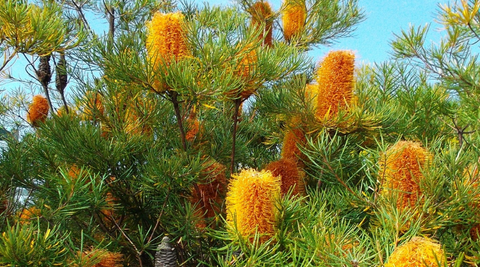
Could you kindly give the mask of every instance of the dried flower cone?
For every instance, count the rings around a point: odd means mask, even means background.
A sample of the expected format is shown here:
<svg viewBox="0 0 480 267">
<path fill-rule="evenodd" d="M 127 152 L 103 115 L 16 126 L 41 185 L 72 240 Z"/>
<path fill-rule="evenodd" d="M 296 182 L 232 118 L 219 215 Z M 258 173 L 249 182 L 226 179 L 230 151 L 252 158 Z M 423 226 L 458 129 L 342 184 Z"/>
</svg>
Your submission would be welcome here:
<svg viewBox="0 0 480 267">
<path fill-rule="evenodd" d="M 174 267 L 178 266 L 177 261 L 176 254 L 173 247 L 170 244 L 170 238 L 166 236 L 162 238 L 162 240 L 157 249 L 157 251 L 155 255 L 155 267 Z"/>
<path fill-rule="evenodd" d="M 36 95 L 33 97 L 33 101 L 29 108 L 27 116 L 27 121 L 33 125 L 31 126 L 37 127 L 46 120 L 47 116 L 48 116 L 49 108 L 48 100 L 44 97 L 40 95 Z"/>
<path fill-rule="evenodd" d="M 269 3 L 262 1 L 256 1 L 249 10 L 251 16 L 251 25 L 257 29 L 263 26 L 262 32 L 259 37 L 263 40 L 263 44 L 267 46 L 272 46 L 273 44 L 272 32 L 273 20 L 273 12 Z"/>
<path fill-rule="evenodd" d="M 154 14 L 154 15 L 151 21 L 147 23 L 148 32 L 146 41 L 148 56 L 152 64 L 153 64 L 154 72 L 163 71 L 162 69 L 168 66 L 169 62 L 173 60 L 178 61 L 190 55 L 191 53 L 188 47 L 186 39 L 186 34 L 184 29 L 185 19 L 182 13 L 169 13 L 165 14 L 158 12 Z M 166 87 L 158 80 L 152 84 L 157 91 L 165 91 Z"/>
<path fill-rule="evenodd" d="M 351 103 L 353 95 L 354 81 L 354 54 L 349 51 L 333 51 L 328 54 L 321 64 L 318 70 L 316 79 L 318 84 L 317 106 L 316 117 L 321 120 L 330 119 L 336 116 L 341 109 L 346 109 Z"/>
<path fill-rule="evenodd" d="M 430 156 L 430 155 L 418 142 L 406 141 L 400 141 L 388 149 L 379 164 L 380 166 L 380 174 L 382 185 L 382 194 L 386 196 L 398 196 L 397 203 L 397 208 L 402 209 L 408 207 L 416 206 L 418 198 L 422 195 L 420 188 L 420 182 L 424 178 L 421 170 L 425 167 Z"/>
<path fill-rule="evenodd" d="M 283 32 L 285 40 L 290 41 L 294 37 L 299 35 L 303 31 L 305 24 L 307 15 L 307 11 L 305 1 L 299 0 L 286 0 L 283 5 L 282 14 Z"/>
<path fill-rule="evenodd" d="M 200 181 L 192 190 L 192 194 L 190 201 L 192 204 L 197 206 L 196 214 L 201 218 L 205 219 L 214 217 L 221 212 L 220 208 L 226 193 L 227 182 L 225 173 L 226 167 L 217 162 L 209 162 L 200 175 Z M 206 227 L 205 220 L 201 220 L 201 222 L 197 224 L 197 227 L 202 228 Z"/>
<path fill-rule="evenodd" d="M 258 171 L 251 169 L 243 170 L 239 175 L 233 175 L 229 185 L 226 201 L 227 213 L 227 223 L 231 229 L 237 229 L 241 236 L 252 239 L 257 230 L 260 235 L 260 242 L 264 242 L 274 235 L 276 228 L 276 218 L 278 211 L 276 207 L 276 203 L 280 197 L 281 181 L 279 177 L 274 177 L 270 171 Z"/>
<path fill-rule="evenodd" d="M 280 160 L 269 163 L 264 169 L 270 171 L 274 176 L 281 177 L 281 195 L 284 196 L 291 190 L 292 190 L 291 196 L 300 196 L 305 194 L 304 181 L 304 172 L 300 171 L 295 160 L 291 158 L 281 158 Z"/>
<path fill-rule="evenodd" d="M 419 266 L 417 267 L 426 266 L 430 267 L 437 266 L 444 266 L 445 262 L 445 254 L 441 247 L 441 245 L 432 239 L 419 237 L 414 237 L 409 241 L 396 248 L 389 258 L 387 263 L 383 266 L 388 267 L 408 267 Z M 441 265 L 437 264 L 437 260 L 439 264 Z"/>
</svg>

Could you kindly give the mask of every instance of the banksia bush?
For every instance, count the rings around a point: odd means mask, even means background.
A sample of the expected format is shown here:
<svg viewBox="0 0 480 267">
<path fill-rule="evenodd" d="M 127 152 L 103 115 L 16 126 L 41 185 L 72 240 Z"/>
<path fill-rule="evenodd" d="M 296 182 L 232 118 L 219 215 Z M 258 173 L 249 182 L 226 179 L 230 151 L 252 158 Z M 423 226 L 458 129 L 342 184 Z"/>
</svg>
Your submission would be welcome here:
<svg viewBox="0 0 480 267">
<path fill-rule="evenodd" d="M 48 100 L 44 97 L 40 95 L 35 95 L 32 103 L 29 107 L 28 113 L 27 116 L 27 121 L 33 125 L 34 127 L 38 127 L 40 123 L 46 122 L 45 121 L 48 115 L 49 109 L 49 107 Z"/>
<path fill-rule="evenodd" d="M 283 196 L 287 194 L 292 189 L 292 196 L 300 196 L 305 194 L 304 181 L 304 173 L 298 168 L 297 163 L 293 158 L 280 158 L 282 159 L 269 163 L 265 168 L 265 170 L 270 171 L 274 176 L 281 177 L 281 195 Z"/>
<path fill-rule="evenodd" d="M 437 266 L 444 266 L 445 262 L 445 254 L 442 249 L 440 244 L 433 240 L 428 238 L 417 237 L 413 237 L 411 240 L 403 244 L 395 249 L 388 259 L 387 263 L 383 266 L 388 267 L 414 267 L 426 266 L 430 267 Z"/>
<path fill-rule="evenodd" d="M 225 173 L 226 167 L 215 161 L 213 162 L 208 162 L 204 164 L 206 167 L 200 174 L 200 181 L 192 189 L 192 195 L 189 201 L 197 207 L 196 213 L 201 219 L 196 227 L 203 228 L 206 226 L 206 219 L 215 217 L 221 210 L 222 203 L 225 197 L 227 185 L 227 182 Z"/>
<path fill-rule="evenodd" d="M 155 72 L 164 71 L 164 68 L 173 60 L 178 61 L 190 55 L 191 53 L 188 47 L 186 40 L 184 27 L 185 21 L 183 14 L 179 13 L 169 13 L 165 14 L 158 12 L 154 14 L 154 15 L 151 21 L 147 23 L 148 34 L 146 42 L 148 54 L 148 56 L 153 66 Z M 157 91 L 163 91 L 167 88 L 162 87 L 161 83 L 158 80 L 154 82 L 154 86 Z"/>
<path fill-rule="evenodd" d="M 431 156 L 418 142 L 406 141 L 399 141 L 388 149 L 380 161 L 380 177 L 382 185 L 382 195 L 398 197 L 397 202 L 397 208 L 402 209 L 416 205 L 418 199 L 422 194 L 420 187 L 420 184 L 424 177 L 421 170 L 426 166 L 427 162 Z"/>
<path fill-rule="evenodd" d="M 251 240 L 257 231 L 260 235 L 260 242 L 264 242 L 274 235 L 276 228 L 276 219 L 278 211 L 276 205 L 280 197 L 281 183 L 280 178 L 273 175 L 268 171 L 257 171 L 252 169 L 242 170 L 238 175 L 232 175 L 229 186 L 226 199 L 227 217 L 227 223 L 231 229 L 236 229 L 240 235 Z"/>
<path fill-rule="evenodd" d="M 350 105 L 353 97 L 354 79 L 354 61 L 355 57 L 353 53 L 349 51 L 333 51 L 328 54 L 321 64 L 317 72 L 316 80 L 318 85 L 317 105 L 316 114 L 317 118 L 321 120 L 334 118 L 338 114 L 339 110 L 344 110 Z"/>
<path fill-rule="evenodd" d="M 300 34 L 303 30 L 305 25 L 307 14 L 306 6 L 305 1 L 297 0 L 286 0 L 283 4 L 282 11 L 283 33 L 285 40 L 290 41 L 294 37 Z"/>
<path fill-rule="evenodd" d="M 263 44 L 269 46 L 273 45 L 272 31 L 273 21 L 273 12 L 269 3 L 262 1 L 256 1 L 249 10 L 252 17 L 251 20 L 251 25 L 257 29 L 263 26 L 262 33 L 260 34 L 260 38 L 263 39 Z"/>
</svg>

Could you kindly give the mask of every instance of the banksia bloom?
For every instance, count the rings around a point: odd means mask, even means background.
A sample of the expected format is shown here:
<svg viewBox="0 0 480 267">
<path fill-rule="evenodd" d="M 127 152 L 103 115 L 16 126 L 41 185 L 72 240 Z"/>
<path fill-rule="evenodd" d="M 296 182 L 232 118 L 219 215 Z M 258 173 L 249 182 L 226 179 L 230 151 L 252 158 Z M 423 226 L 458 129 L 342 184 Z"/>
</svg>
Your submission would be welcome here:
<svg viewBox="0 0 480 267">
<path fill-rule="evenodd" d="M 197 135 L 200 131 L 200 123 L 198 119 L 196 117 L 196 113 L 194 112 L 192 112 L 186 121 L 187 129 L 186 136 L 186 140 L 192 142 L 197 136 Z"/>
<path fill-rule="evenodd" d="M 272 46 L 273 42 L 272 34 L 273 18 L 273 12 L 269 3 L 262 1 L 257 1 L 249 10 L 251 16 L 251 23 L 252 27 L 258 29 L 263 26 L 265 27 L 260 35 L 260 38 L 263 39 L 263 44 L 268 46 Z"/>
<path fill-rule="evenodd" d="M 97 92 L 88 91 L 85 95 L 86 100 L 86 104 L 84 108 L 84 119 L 87 120 L 93 120 L 98 119 L 105 114 L 104 113 L 103 99 L 102 95 Z"/>
<path fill-rule="evenodd" d="M 46 122 L 45 121 L 48 115 L 49 109 L 49 107 L 48 100 L 44 97 L 40 95 L 36 95 L 35 97 L 34 95 L 33 101 L 29 108 L 27 116 L 27 121 L 33 125 L 34 127 L 38 127 L 40 123 Z"/>
<path fill-rule="evenodd" d="M 347 108 L 351 103 L 353 95 L 354 81 L 354 54 L 349 51 L 334 51 L 329 53 L 320 66 L 318 70 L 316 79 L 318 84 L 317 105 L 317 110 L 316 115 L 320 120 L 332 118 L 338 114 L 339 110 Z"/>
<path fill-rule="evenodd" d="M 19 215 L 19 219 L 21 224 L 26 223 L 35 218 L 39 217 L 41 214 L 41 210 L 35 207 L 29 207 L 31 208 L 27 208 L 23 209 Z"/>
<path fill-rule="evenodd" d="M 265 168 L 265 170 L 270 171 L 273 175 L 281 178 L 281 195 L 283 196 L 287 194 L 292 189 L 292 196 L 304 195 L 305 191 L 304 184 L 304 172 L 300 171 L 295 160 L 291 158 L 281 158 L 280 160 L 269 163 Z"/>
<path fill-rule="evenodd" d="M 422 195 L 420 188 L 420 183 L 424 178 L 421 170 L 426 166 L 427 162 L 431 156 L 418 142 L 406 141 L 400 141 L 388 149 L 380 162 L 380 176 L 382 180 L 382 194 L 387 195 L 398 195 L 397 203 L 397 207 L 401 209 L 414 206 L 416 204 L 418 197 Z"/>
<path fill-rule="evenodd" d="M 213 218 L 216 214 L 221 212 L 220 208 L 226 193 L 227 182 L 225 174 L 226 167 L 215 161 L 213 162 L 208 162 L 204 170 L 200 174 L 200 181 L 192 190 L 192 194 L 190 201 L 192 204 L 197 206 L 196 214 L 203 219 L 204 218 Z M 206 225 L 204 219 L 196 226 L 203 229 Z"/>
<path fill-rule="evenodd" d="M 400 267 L 427 266 L 431 267 L 436 266 L 444 266 L 445 262 L 445 254 L 441 247 L 441 245 L 432 239 L 419 237 L 413 237 L 411 240 L 403 244 L 395 249 L 388 259 L 388 262 L 383 266 L 388 267 Z"/>
<path fill-rule="evenodd" d="M 289 125 L 293 125 L 291 127 L 285 134 L 282 147 L 281 156 L 283 158 L 290 158 L 295 160 L 298 164 L 302 165 L 301 158 L 303 154 L 302 153 L 299 148 L 299 144 L 301 146 L 305 144 L 306 140 L 305 134 L 302 128 L 299 127 L 300 120 L 297 118 L 293 118 Z"/>
<path fill-rule="evenodd" d="M 165 14 L 158 12 L 154 14 L 154 15 L 151 21 L 147 23 L 148 34 L 146 41 L 148 56 L 154 67 L 154 72 L 163 71 L 162 68 L 168 65 L 170 61 L 174 60 L 178 61 L 190 55 L 191 53 L 188 47 L 185 34 L 186 34 L 183 28 L 185 21 L 183 14 L 179 13 L 169 13 Z M 162 91 L 166 89 L 156 80 L 154 83 L 155 90 Z"/>
<path fill-rule="evenodd" d="M 305 97 L 306 101 L 311 103 L 313 108 L 313 110 L 315 110 L 317 109 L 317 105 L 318 87 L 316 84 L 307 84 L 305 88 Z"/>
<path fill-rule="evenodd" d="M 123 263 L 123 254 L 116 252 L 112 252 L 106 251 L 102 249 L 91 249 L 93 250 L 84 251 L 82 257 L 82 262 L 85 266 L 100 267 L 120 267 L 124 266 Z M 94 257 L 94 255 L 98 255 L 98 257 Z"/>
<path fill-rule="evenodd" d="M 285 40 L 290 41 L 292 37 L 296 36 L 303 31 L 305 25 L 307 14 L 306 6 L 304 0 L 286 0 L 283 5 L 282 12 L 283 32 Z"/>
<path fill-rule="evenodd" d="M 274 177 L 270 171 L 258 171 L 251 169 L 247 170 L 243 170 L 240 174 L 232 175 L 232 179 L 230 182 L 226 200 L 227 214 L 227 222 L 232 229 L 237 229 L 241 236 L 252 240 L 256 230 L 261 235 L 260 242 L 264 242 L 274 235 L 276 228 L 276 218 L 278 211 L 276 207 L 276 203 L 280 196 L 281 181 L 279 177 Z"/>
</svg>

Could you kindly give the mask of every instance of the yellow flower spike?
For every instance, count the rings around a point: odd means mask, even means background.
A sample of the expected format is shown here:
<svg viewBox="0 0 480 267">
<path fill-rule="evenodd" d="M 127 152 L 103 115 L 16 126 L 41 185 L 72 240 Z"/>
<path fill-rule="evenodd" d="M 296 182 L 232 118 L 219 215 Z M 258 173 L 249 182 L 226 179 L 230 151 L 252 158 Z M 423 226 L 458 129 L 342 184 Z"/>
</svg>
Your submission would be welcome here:
<svg viewBox="0 0 480 267">
<path fill-rule="evenodd" d="M 269 3 L 262 1 L 256 1 L 249 10 L 250 14 L 252 15 L 251 22 L 252 27 L 259 28 L 264 24 L 264 28 L 262 32 L 259 37 L 263 40 L 263 44 L 269 46 L 273 45 L 272 31 L 273 21 L 273 12 Z"/>
<path fill-rule="evenodd" d="M 48 101 L 46 98 L 41 95 L 36 95 L 33 97 L 33 101 L 29 108 L 27 116 L 27 121 L 33 125 L 31 126 L 38 127 L 40 122 L 44 123 L 48 115 L 49 110 L 49 106 Z"/>
<path fill-rule="evenodd" d="M 336 116 L 341 109 L 346 109 L 351 103 L 353 95 L 354 81 L 354 63 L 355 55 L 350 51 L 331 51 L 326 57 L 320 65 L 320 68 L 318 69 L 316 78 L 318 86 L 317 97 L 317 105 L 316 116 L 321 120 L 330 119 Z"/>
<path fill-rule="evenodd" d="M 165 14 L 158 12 L 154 14 L 154 15 L 151 21 L 147 23 L 148 32 L 146 41 L 148 56 L 153 66 L 155 72 L 161 71 L 164 67 L 168 66 L 169 62 L 173 60 L 178 61 L 191 55 L 191 54 L 186 41 L 186 34 L 183 27 L 185 23 L 184 15 L 178 12 Z M 158 81 L 154 81 L 154 86 L 156 90 L 161 91 L 165 90 L 164 86 Z"/>
<path fill-rule="evenodd" d="M 388 259 L 388 262 L 383 266 L 388 267 L 402 267 L 423 266 L 427 266 L 431 267 L 436 266 L 444 266 L 445 262 L 445 254 L 441 247 L 441 245 L 434 240 L 428 238 L 418 237 L 413 237 L 411 240 L 403 244 L 395 249 Z M 437 264 L 437 260 L 441 264 L 439 265 Z"/>
<path fill-rule="evenodd" d="M 285 40 L 289 41 L 303 31 L 305 25 L 307 14 L 306 6 L 305 1 L 299 0 L 286 0 L 283 4 L 282 12 L 283 32 Z"/>
<path fill-rule="evenodd" d="M 407 207 L 412 207 L 416 204 L 418 199 L 422 194 L 420 187 L 420 183 L 424 178 L 421 170 L 426 166 L 427 162 L 431 156 L 418 142 L 406 141 L 400 141 L 388 149 L 380 161 L 380 176 L 382 180 L 382 194 L 387 196 L 398 194 L 397 205 L 398 209 L 403 209 Z"/>
<path fill-rule="evenodd" d="M 274 177 L 270 171 L 258 171 L 251 169 L 247 169 L 236 175 L 232 175 L 226 198 L 227 218 L 227 224 L 232 229 L 237 229 L 241 236 L 248 238 L 252 241 L 256 231 L 261 235 L 259 240 L 261 244 L 273 236 L 276 230 L 276 219 L 278 211 L 276 207 L 277 202 L 280 196 L 281 181 L 279 177 Z"/>
<path fill-rule="evenodd" d="M 273 175 L 281 178 L 281 195 L 284 196 L 292 189 L 292 197 L 297 196 L 302 196 L 305 194 L 304 179 L 305 174 L 299 169 L 297 165 L 297 161 L 293 158 L 280 158 L 282 159 L 269 163 L 265 168 L 265 170 L 271 171 Z"/>
</svg>

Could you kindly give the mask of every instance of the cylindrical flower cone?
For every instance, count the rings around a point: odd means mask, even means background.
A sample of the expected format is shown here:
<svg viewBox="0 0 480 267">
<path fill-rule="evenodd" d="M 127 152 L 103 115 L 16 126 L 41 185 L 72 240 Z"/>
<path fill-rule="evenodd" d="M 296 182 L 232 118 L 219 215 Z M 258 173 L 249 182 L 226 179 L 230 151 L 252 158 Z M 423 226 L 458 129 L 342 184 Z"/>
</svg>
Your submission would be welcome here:
<svg viewBox="0 0 480 267">
<path fill-rule="evenodd" d="M 345 110 L 351 103 L 353 95 L 354 81 L 354 54 L 349 51 L 333 51 L 328 54 L 321 64 L 318 70 L 316 79 L 318 84 L 317 105 L 316 115 L 318 119 L 322 120 L 334 118 L 338 114 L 339 110 Z"/>
<path fill-rule="evenodd" d="M 49 107 L 48 100 L 44 97 L 40 95 L 36 95 L 33 97 L 33 101 L 29 108 L 27 116 L 27 121 L 33 125 L 31 126 L 37 127 L 40 125 L 38 124 L 45 122 L 46 119 L 48 115 L 49 109 Z"/>
<path fill-rule="evenodd" d="M 199 228 L 204 228 L 206 225 L 206 221 L 210 218 L 214 218 L 216 214 L 221 213 L 221 206 L 226 194 L 227 182 L 225 173 L 226 167 L 215 161 L 213 162 L 208 162 L 204 170 L 200 174 L 200 181 L 192 190 L 192 195 L 190 199 L 190 202 L 197 207 L 196 213 L 201 219 L 197 226 Z"/>
<path fill-rule="evenodd" d="M 382 195 L 387 196 L 393 196 L 397 197 L 397 206 L 399 209 L 403 209 L 407 207 L 412 207 L 416 205 L 419 197 L 423 194 L 420 189 L 420 183 L 424 178 L 422 171 L 431 156 L 418 142 L 406 141 L 400 141 L 388 149 L 380 161 L 380 174 L 382 186 Z"/>
<path fill-rule="evenodd" d="M 102 102 L 103 102 L 103 98 L 101 94 L 90 91 L 88 91 L 85 96 L 86 98 L 86 105 L 83 110 L 84 116 L 83 116 L 85 120 L 97 120 L 104 115 L 104 111 L 105 109 Z"/>
<path fill-rule="evenodd" d="M 246 45 L 239 53 L 237 56 L 238 63 L 234 71 L 235 75 L 239 76 L 244 82 L 243 86 L 234 90 L 227 92 L 226 95 L 231 98 L 236 98 L 241 97 L 242 99 L 246 99 L 252 95 L 258 88 L 257 82 L 253 76 L 257 65 L 257 54 L 255 49 L 250 45 Z"/>
<path fill-rule="evenodd" d="M 307 11 L 305 1 L 299 0 L 285 0 L 283 4 L 282 10 L 282 14 L 283 32 L 285 40 L 290 41 L 294 37 L 299 35 L 304 29 L 307 15 Z"/>
<path fill-rule="evenodd" d="M 281 156 L 283 158 L 287 158 L 295 160 L 297 162 L 297 166 L 303 167 L 303 163 L 302 159 L 304 154 L 300 151 L 299 146 L 305 145 L 306 141 L 305 133 L 303 129 L 299 126 L 301 122 L 299 118 L 293 118 L 289 123 L 290 127 L 285 134 L 282 147 Z"/>
<path fill-rule="evenodd" d="M 265 168 L 265 170 L 271 171 L 273 175 L 281 178 L 281 195 L 284 196 L 291 190 L 292 190 L 291 196 L 300 196 L 305 194 L 304 179 L 304 172 L 300 171 L 295 160 L 291 158 L 281 158 L 280 160 L 269 163 Z"/>
<path fill-rule="evenodd" d="M 124 266 L 123 254 L 116 252 L 112 252 L 101 249 L 96 249 L 92 248 L 92 249 L 84 251 L 81 257 L 82 266 L 103 267 L 119 267 Z M 78 265 L 73 265 L 76 266 Z"/>
<path fill-rule="evenodd" d="M 432 266 L 439 267 L 444 266 L 445 262 L 445 254 L 441 247 L 441 245 L 434 240 L 427 238 L 417 237 L 413 237 L 411 240 L 401 245 L 395 249 L 388 259 L 387 263 L 383 266 L 388 267 L 418 267 L 423 266 L 434 267 Z"/>
<path fill-rule="evenodd" d="M 273 175 L 268 171 L 258 171 L 251 169 L 243 170 L 240 174 L 232 176 L 227 194 L 226 202 L 227 212 L 227 223 L 231 229 L 236 229 L 242 237 L 252 240 L 256 231 L 260 236 L 260 242 L 264 242 L 274 235 L 276 228 L 276 220 L 278 212 L 276 205 L 280 196 L 281 184 L 280 178 Z"/>
<path fill-rule="evenodd" d="M 262 33 L 260 34 L 260 38 L 263 39 L 263 44 L 267 46 L 272 46 L 273 44 L 272 32 L 273 20 L 273 12 L 269 3 L 262 1 L 256 1 L 252 6 L 249 11 L 252 17 L 251 20 L 251 25 L 257 29 L 263 26 Z"/>
<path fill-rule="evenodd" d="M 186 39 L 186 33 L 184 29 L 185 19 L 181 12 L 164 14 L 157 11 L 154 15 L 151 21 L 147 23 L 148 32 L 146 41 L 148 56 L 154 68 L 154 72 L 163 71 L 166 66 L 173 60 L 178 61 L 186 57 L 191 55 Z M 153 85 L 156 91 L 166 91 L 166 87 L 160 81 L 156 80 Z"/>
</svg>

